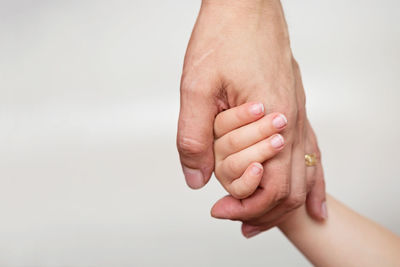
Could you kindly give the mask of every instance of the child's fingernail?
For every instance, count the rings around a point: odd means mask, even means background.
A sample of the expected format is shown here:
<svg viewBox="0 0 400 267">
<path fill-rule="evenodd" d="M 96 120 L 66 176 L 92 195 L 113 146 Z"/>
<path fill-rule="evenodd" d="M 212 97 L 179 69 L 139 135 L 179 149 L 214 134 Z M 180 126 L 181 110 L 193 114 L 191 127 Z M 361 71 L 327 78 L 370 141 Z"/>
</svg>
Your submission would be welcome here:
<svg viewBox="0 0 400 267">
<path fill-rule="evenodd" d="M 263 170 L 261 166 L 262 165 L 257 164 L 254 164 L 251 168 L 251 173 L 254 175 L 259 175 L 262 171 Z"/>
<path fill-rule="evenodd" d="M 283 146 L 284 144 L 284 138 L 279 134 L 274 135 L 271 139 L 270 142 L 270 143 L 273 148 L 279 148 Z"/>
<path fill-rule="evenodd" d="M 286 117 L 282 114 L 280 114 L 274 118 L 272 122 L 273 126 L 278 129 L 280 129 L 287 125 L 287 121 Z"/>
<path fill-rule="evenodd" d="M 326 202 L 323 202 L 321 206 L 321 210 L 323 218 L 326 220 L 328 217 Z"/>
<path fill-rule="evenodd" d="M 259 103 L 255 104 L 253 104 L 250 108 L 250 112 L 254 115 L 259 115 L 264 113 L 264 108 L 263 104 Z"/>
</svg>

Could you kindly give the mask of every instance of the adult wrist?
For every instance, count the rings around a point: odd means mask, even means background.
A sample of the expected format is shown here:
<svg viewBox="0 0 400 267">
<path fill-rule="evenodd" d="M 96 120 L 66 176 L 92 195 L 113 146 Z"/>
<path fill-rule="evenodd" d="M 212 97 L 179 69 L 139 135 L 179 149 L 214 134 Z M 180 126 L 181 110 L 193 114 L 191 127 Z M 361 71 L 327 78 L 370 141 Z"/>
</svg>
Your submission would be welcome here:
<svg viewBox="0 0 400 267">
<path fill-rule="evenodd" d="M 240 6 L 257 7 L 262 7 L 267 4 L 280 3 L 280 0 L 202 0 L 202 4 L 224 5 L 234 6 L 236 5 Z"/>
<path fill-rule="evenodd" d="M 282 12 L 282 9 L 280 0 L 202 0 L 202 7 L 222 8 L 224 10 L 239 9 L 243 12 L 257 13 L 264 12 L 274 13 L 277 12 Z"/>
<path fill-rule="evenodd" d="M 249 25 L 253 24 L 254 28 L 263 29 L 264 33 L 270 33 L 275 35 L 274 39 L 283 41 L 289 44 L 289 37 L 288 30 L 282 6 L 280 0 L 202 0 L 200 14 L 204 14 L 208 21 L 213 21 L 213 23 L 229 23 L 243 25 Z"/>
</svg>

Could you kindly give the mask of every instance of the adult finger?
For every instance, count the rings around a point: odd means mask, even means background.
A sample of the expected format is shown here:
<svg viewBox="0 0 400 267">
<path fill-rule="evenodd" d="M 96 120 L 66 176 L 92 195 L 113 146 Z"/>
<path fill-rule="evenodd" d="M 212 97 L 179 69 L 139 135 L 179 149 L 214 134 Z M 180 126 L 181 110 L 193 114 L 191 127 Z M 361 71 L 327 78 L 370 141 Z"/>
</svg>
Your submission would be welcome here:
<svg viewBox="0 0 400 267">
<path fill-rule="evenodd" d="M 311 166 L 307 167 L 307 181 L 309 189 L 306 202 L 307 211 L 310 216 L 316 220 L 321 221 L 327 219 L 328 213 L 327 215 L 326 200 L 325 183 L 323 169 L 321 159 L 321 155 L 315 134 L 311 126 L 308 121 L 307 126 L 307 135 L 308 137 L 306 141 L 306 153 L 314 153 L 316 157 L 317 162 L 315 166 Z"/>
<path fill-rule="evenodd" d="M 328 216 L 326 204 L 326 200 L 325 183 L 322 165 L 321 163 L 318 163 L 316 167 L 316 172 L 315 183 L 311 190 L 307 196 L 306 205 L 308 213 L 311 217 L 317 220 L 322 221 L 327 220 Z"/>
<path fill-rule="evenodd" d="M 208 181 L 212 173 L 214 165 L 213 148 L 213 127 L 214 119 L 218 111 L 216 101 L 216 97 L 212 90 L 207 87 L 202 87 L 193 83 L 182 83 L 181 87 L 180 110 L 178 125 L 177 142 L 177 146 L 183 171 L 185 176 L 186 181 L 189 187 L 196 189 L 203 187 Z"/>
</svg>

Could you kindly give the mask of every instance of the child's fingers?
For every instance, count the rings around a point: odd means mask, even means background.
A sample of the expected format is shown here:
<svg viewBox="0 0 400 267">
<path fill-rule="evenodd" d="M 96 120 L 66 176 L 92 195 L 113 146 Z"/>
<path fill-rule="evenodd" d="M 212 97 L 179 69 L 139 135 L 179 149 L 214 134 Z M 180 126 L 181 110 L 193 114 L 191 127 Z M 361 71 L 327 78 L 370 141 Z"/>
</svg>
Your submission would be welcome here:
<svg viewBox="0 0 400 267">
<path fill-rule="evenodd" d="M 229 109 L 218 114 L 214 122 L 214 132 L 216 139 L 223 135 L 237 128 L 247 124 L 254 121 L 258 119 L 264 115 L 264 107 L 262 103 L 245 103 L 245 104 Z"/>
<path fill-rule="evenodd" d="M 270 113 L 257 121 L 247 125 L 241 127 L 226 134 L 220 138 L 215 141 L 214 146 L 216 152 L 217 150 L 216 156 L 217 160 L 226 158 L 227 156 L 237 152 L 246 148 L 284 129 L 287 124 L 287 119 L 283 114 L 277 113 Z"/>
<path fill-rule="evenodd" d="M 253 193 L 257 188 L 262 178 L 263 172 L 263 166 L 257 162 L 250 165 L 246 170 L 241 177 L 237 179 L 232 181 L 232 183 L 227 186 L 227 191 L 234 197 L 238 199 L 243 199 L 253 194 Z"/>
<path fill-rule="evenodd" d="M 276 134 L 255 144 L 241 151 L 231 155 L 216 165 L 215 173 L 221 183 L 227 184 L 237 178 L 241 176 L 248 166 L 253 162 L 259 162 L 261 163 L 271 158 L 277 154 L 284 146 L 284 139 L 280 134 Z"/>
</svg>

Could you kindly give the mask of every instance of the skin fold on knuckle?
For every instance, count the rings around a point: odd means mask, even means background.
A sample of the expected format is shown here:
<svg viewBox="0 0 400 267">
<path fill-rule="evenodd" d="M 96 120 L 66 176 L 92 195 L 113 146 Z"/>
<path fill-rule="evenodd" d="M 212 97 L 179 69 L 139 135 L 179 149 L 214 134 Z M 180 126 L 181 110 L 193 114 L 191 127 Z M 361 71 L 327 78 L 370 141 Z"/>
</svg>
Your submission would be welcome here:
<svg viewBox="0 0 400 267">
<path fill-rule="evenodd" d="M 210 79 L 199 78 L 194 74 L 185 74 L 187 75 L 182 75 L 181 80 L 180 88 L 181 96 L 181 100 L 188 101 L 186 100 L 191 99 L 195 101 L 199 99 L 205 99 L 216 98 L 217 90 L 215 90 L 213 86 L 211 86 L 212 83 Z"/>
<path fill-rule="evenodd" d="M 311 177 L 307 177 L 306 185 L 307 191 L 308 192 L 310 192 L 312 188 L 313 188 L 316 183 L 316 177 L 315 172 L 311 175 L 309 176 Z"/>
<path fill-rule="evenodd" d="M 247 111 L 243 111 L 242 109 L 238 109 L 240 110 L 236 110 L 238 111 L 234 113 L 234 115 L 237 121 L 246 121 L 250 115 Z"/>
<path fill-rule="evenodd" d="M 234 175 L 241 172 L 239 165 L 232 157 L 229 157 L 225 159 L 223 163 L 223 168 Z"/>
<path fill-rule="evenodd" d="M 293 193 L 289 195 L 289 196 L 284 203 L 287 212 L 289 212 L 298 208 L 304 204 L 306 199 L 306 193 L 304 192 L 298 192 L 294 193 L 293 191 Z"/>
<path fill-rule="evenodd" d="M 177 140 L 177 147 L 180 154 L 186 156 L 197 156 L 201 155 L 207 151 L 209 146 L 209 145 L 204 142 L 203 142 L 191 137 L 179 136 Z"/>
<path fill-rule="evenodd" d="M 290 193 L 290 185 L 288 181 L 287 182 L 285 181 L 275 190 L 273 200 L 274 203 L 279 204 L 285 201 L 289 197 Z"/>
<path fill-rule="evenodd" d="M 231 148 L 236 149 L 240 148 L 240 146 L 239 139 L 234 136 L 234 135 L 231 134 L 227 136 L 227 146 Z"/>
</svg>

